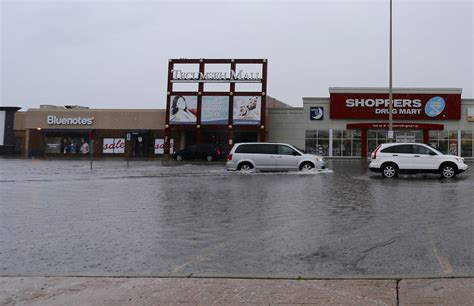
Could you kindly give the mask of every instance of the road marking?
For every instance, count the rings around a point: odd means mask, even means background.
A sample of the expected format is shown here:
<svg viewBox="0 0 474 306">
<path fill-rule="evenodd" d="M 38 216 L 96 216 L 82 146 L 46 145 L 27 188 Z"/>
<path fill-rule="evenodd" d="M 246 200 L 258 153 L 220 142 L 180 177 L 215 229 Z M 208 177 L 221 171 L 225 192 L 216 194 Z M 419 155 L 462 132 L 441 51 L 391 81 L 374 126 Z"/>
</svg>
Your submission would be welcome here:
<svg viewBox="0 0 474 306">
<path fill-rule="evenodd" d="M 440 265 L 443 270 L 443 272 L 448 274 L 453 272 L 453 268 L 449 261 L 447 257 L 441 254 L 439 254 L 437 249 L 436 246 L 433 246 L 434 253 Z"/>
</svg>

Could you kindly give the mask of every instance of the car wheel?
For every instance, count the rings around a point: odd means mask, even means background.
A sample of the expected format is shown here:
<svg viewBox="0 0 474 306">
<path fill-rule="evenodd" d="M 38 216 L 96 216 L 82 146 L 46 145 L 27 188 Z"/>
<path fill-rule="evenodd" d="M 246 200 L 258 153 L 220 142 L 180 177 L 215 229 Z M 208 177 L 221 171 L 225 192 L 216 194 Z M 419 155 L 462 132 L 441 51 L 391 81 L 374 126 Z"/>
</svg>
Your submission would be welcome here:
<svg viewBox="0 0 474 306">
<path fill-rule="evenodd" d="M 238 170 L 241 171 L 249 171 L 253 169 L 253 165 L 248 162 L 244 162 L 242 163 L 238 166 Z"/>
<path fill-rule="evenodd" d="M 441 168 L 440 173 L 443 178 L 453 178 L 457 175 L 456 174 L 457 171 L 456 166 L 452 165 L 454 164 L 448 163 L 441 166 Z"/>
<path fill-rule="evenodd" d="M 304 162 L 304 163 L 300 165 L 300 171 L 308 171 L 313 169 L 314 168 L 315 168 L 314 164 L 313 164 L 309 162 Z"/>
<path fill-rule="evenodd" d="M 206 158 L 207 161 L 210 162 L 214 159 L 213 158 L 211 155 L 208 155 Z"/>
<path fill-rule="evenodd" d="M 176 155 L 176 160 L 178 161 L 182 161 L 183 159 L 182 155 L 178 155 L 180 154 Z"/>
<path fill-rule="evenodd" d="M 392 178 L 397 176 L 398 174 L 398 168 L 395 164 L 391 163 L 387 163 L 389 164 L 384 164 L 382 168 L 382 176 L 385 178 Z"/>
</svg>

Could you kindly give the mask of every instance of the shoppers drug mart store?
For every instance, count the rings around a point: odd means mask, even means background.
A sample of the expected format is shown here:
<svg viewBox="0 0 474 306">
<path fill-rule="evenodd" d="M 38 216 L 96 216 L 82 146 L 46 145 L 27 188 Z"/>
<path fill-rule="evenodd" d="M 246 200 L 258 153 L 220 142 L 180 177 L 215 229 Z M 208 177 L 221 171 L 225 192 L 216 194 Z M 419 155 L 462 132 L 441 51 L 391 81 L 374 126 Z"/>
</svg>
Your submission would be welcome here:
<svg viewBox="0 0 474 306">
<path fill-rule="evenodd" d="M 387 88 L 339 88 L 329 88 L 330 98 L 303 97 L 303 107 L 288 109 L 269 109 L 268 135 L 269 141 L 287 142 L 303 148 L 307 151 L 330 157 L 368 157 L 378 144 L 387 142 L 389 101 Z M 394 140 L 398 142 L 415 142 L 429 144 L 443 152 L 469 158 L 473 158 L 474 99 L 461 99 L 462 90 L 455 88 L 394 88 L 393 93 L 393 120 Z"/>
</svg>

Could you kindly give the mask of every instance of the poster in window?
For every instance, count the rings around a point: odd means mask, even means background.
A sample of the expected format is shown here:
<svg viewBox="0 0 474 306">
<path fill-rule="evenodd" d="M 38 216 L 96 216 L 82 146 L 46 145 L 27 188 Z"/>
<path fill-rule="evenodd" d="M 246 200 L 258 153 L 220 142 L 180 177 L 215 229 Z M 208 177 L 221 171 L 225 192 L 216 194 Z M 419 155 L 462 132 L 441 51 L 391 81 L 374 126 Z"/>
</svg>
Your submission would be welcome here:
<svg viewBox="0 0 474 306">
<path fill-rule="evenodd" d="M 125 152 L 125 138 L 104 138 L 103 141 L 103 154 L 124 154 Z"/>
<path fill-rule="evenodd" d="M 169 120 L 170 124 L 196 124 L 197 118 L 197 96 L 188 96 L 176 95 L 170 97 L 170 108 Z"/>
<path fill-rule="evenodd" d="M 205 96 L 202 98 L 201 121 L 202 124 L 215 125 L 228 125 L 229 107 L 229 96 Z"/>
<path fill-rule="evenodd" d="M 154 154 L 164 154 L 164 139 L 155 139 Z M 174 153 L 174 139 L 170 139 L 170 148 L 169 152 L 170 154 Z"/>
<path fill-rule="evenodd" d="M 259 125 L 261 117 L 261 96 L 235 96 L 234 99 L 233 120 L 233 124 L 238 125 Z"/>
</svg>

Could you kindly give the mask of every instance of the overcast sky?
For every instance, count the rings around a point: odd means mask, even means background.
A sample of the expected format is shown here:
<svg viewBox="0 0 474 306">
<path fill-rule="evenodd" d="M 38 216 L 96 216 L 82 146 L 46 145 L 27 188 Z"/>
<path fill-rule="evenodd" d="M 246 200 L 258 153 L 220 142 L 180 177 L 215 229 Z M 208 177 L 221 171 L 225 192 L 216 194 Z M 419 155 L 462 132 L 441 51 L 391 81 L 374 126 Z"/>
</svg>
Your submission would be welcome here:
<svg viewBox="0 0 474 306">
<path fill-rule="evenodd" d="M 80 105 L 96 108 L 165 108 L 167 67 L 169 58 L 268 58 L 268 94 L 291 105 L 302 106 L 302 96 L 329 96 L 328 87 L 388 87 L 389 21 L 389 0 L 357 1 L 325 0 L 315 1 L 173 1 L 44 1 L 0 0 L 1 6 L 1 105 L 20 106 L 25 109 L 37 107 L 41 104 Z M 474 17 L 474 0 L 393 0 L 393 87 L 454 87 L 463 89 L 463 98 L 474 98 Z"/>
</svg>

